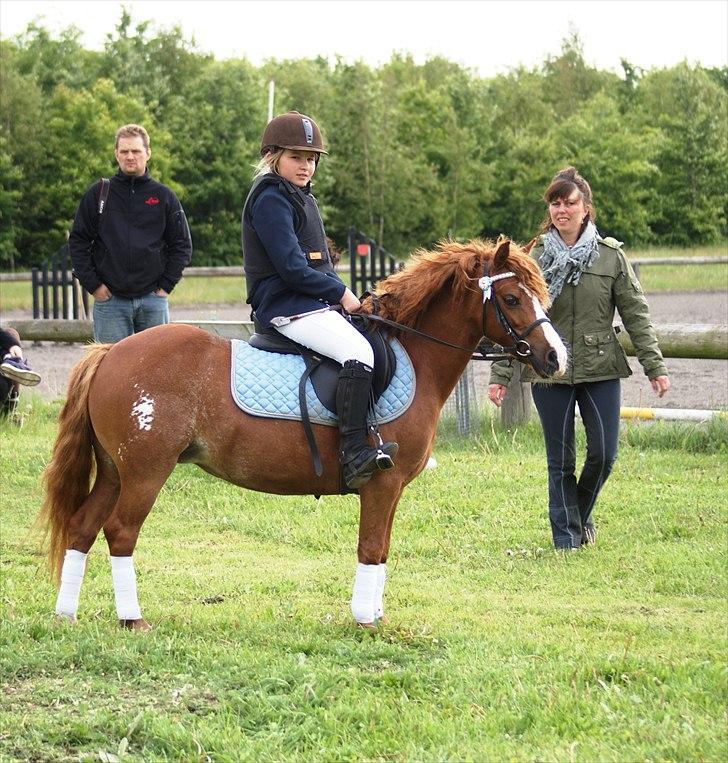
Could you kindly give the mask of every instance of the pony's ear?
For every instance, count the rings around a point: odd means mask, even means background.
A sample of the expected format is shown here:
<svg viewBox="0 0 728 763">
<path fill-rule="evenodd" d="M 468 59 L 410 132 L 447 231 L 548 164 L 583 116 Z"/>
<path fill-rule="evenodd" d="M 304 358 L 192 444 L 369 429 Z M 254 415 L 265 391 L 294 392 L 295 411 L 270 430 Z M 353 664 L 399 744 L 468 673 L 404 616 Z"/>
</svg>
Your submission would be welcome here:
<svg viewBox="0 0 728 763">
<path fill-rule="evenodd" d="M 537 241 L 538 237 L 534 237 L 533 239 L 526 244 L 523 248 L 523 250 L 525 254 L 529 254 L 532 248 L 533 248 Z"/>
<path fill-rule="evenodd" d="M 509 254 L 511 242 L 508 238 L 500 242 L 499 242 L 496 250 L 494 254 L 494 266 L 496 269 L 501 268 L 504 266 Z"/>
</svg>

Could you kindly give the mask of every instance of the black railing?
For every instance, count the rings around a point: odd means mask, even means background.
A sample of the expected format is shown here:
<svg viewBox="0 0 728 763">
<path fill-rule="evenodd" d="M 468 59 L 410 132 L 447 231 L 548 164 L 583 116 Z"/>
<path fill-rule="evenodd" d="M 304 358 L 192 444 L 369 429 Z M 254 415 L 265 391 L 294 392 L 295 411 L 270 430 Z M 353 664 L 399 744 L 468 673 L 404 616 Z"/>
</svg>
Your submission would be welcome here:
<svg viewBox="0 0 728 763">
<path fill-rule="evenodd" d="M 72 273 L 68 246 L 64 245 L 42 267 L 34 267 L 31 271 L 33 319 L 73 319 L 86 318 L 89 310 L 88 295 Z"/>
<path fill-rule="evenodd" d="M 395 257 L 388 252 L 373 239 L 367 236 L 352 226 L 348 234 L 348 243 L 350 263 L 351 288 L 354 293 L 359 295 L 372 288 L 379 281 L 402 267 L 402 263 L 398 263 Z"/>
</svg>

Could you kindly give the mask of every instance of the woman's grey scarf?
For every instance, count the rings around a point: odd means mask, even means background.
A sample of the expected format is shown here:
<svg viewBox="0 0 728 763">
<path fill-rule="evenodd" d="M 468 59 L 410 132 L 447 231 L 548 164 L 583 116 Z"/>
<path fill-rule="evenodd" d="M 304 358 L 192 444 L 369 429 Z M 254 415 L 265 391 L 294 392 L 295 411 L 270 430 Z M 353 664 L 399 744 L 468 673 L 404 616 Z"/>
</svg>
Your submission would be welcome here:
<svg viewBox="0 0 728 763">
<path fill-rule="evenodd" d="M 567 246 L 557 231 L 553 228 L 548 231 L 543 238 L 544 252 L 539 258 L 539 262 L 549 289 L 549 294 L 552 301 L 558 297 L 566 283 L 578 284 L 583 271 L 591 266 L 599 254 L 598 243 L 598 232 L 594 224 L 590 220 L 578 241 L 571 247 Z"/>
</svg>

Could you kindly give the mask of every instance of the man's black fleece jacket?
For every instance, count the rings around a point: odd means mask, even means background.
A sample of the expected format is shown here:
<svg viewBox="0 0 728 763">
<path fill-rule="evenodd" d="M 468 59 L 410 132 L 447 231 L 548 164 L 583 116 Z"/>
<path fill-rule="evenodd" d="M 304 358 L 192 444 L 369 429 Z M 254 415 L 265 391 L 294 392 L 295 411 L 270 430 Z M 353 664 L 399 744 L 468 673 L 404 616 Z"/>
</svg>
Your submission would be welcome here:
<svg viewBox="0 0 728 763">
<path fill-rule="evenodd" d="M 69 239 L 69 247 L 74 271 L 84 289 L 92 294 L 103 282 L 115 296 L 131 299 L 140 297 L 159 289 L 171 292 L 192 258 L 192 241 L 185 214 L 173 190 L 151 178 L 147 172 L 142 176 L 129 176 L 119 171 L 110 181 L 109 194 L 101 217 L 98 211 L 101 182 L 97 181 L 87 191 L 79 205 Z"/>
</svg>

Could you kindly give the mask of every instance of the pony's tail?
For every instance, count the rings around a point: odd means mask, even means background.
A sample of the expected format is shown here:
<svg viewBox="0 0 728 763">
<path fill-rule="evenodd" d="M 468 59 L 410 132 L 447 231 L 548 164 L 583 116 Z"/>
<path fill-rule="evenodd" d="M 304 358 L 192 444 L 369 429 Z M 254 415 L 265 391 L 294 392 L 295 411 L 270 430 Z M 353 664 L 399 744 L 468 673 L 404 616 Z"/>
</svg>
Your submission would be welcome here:
<svg viewBox="0 0 728 763">
<path fill-rule="evenodd" d="M 112 345 L 108 344 L 92 345 L 85 357 L 74 367 L 68 385 L 67 396 L 59 417 L 59 428 L 51 459 L 43 474 L 44 500 L 37 522 L 48 542 L 47 563 L 52 575 L 58 580 L 69 538 L 68 526 L 71 518 L 89 494 L 96 467 L 93 449 L 93 431 L 88 410 L 89 388 L 99 365 Z"/>
</svg>

